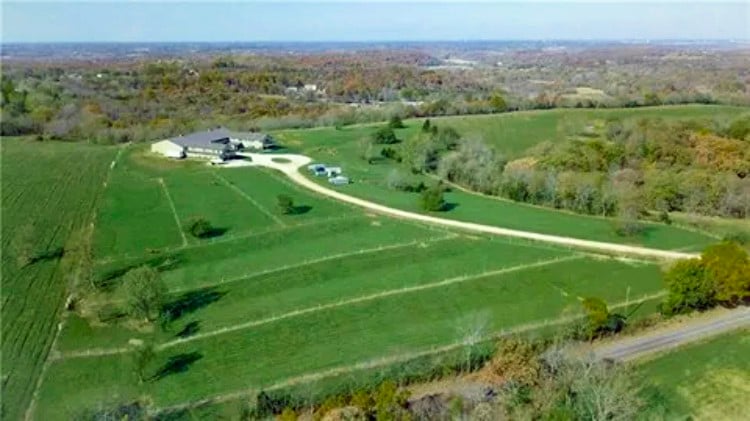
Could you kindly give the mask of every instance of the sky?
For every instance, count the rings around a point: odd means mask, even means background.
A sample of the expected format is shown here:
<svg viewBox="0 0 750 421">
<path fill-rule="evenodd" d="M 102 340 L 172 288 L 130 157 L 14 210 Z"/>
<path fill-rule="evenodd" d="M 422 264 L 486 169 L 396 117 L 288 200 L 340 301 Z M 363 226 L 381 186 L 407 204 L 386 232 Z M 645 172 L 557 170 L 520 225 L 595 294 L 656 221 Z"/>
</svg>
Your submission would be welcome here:
<svg viewBox="0 0 750 421">
<path fill-rule="evenodd" d="M 413 1 L 408 3 L 393 1 L 276 1 L 272 2 L 182 1 L 108 1 L 96 0 L 85 2 L 61 1 L 2 1 L 2 42 L 118 42 L 243 41 L 419 41 L 442 40 L 619 40 L 750 39 L 750 0 L 730 2 L 712 1 L 697 2 L 669 0 L 649 1 L 528 1 L 524 2 L 502 1 L 465 2 L 461 1 Z"/>
</svg>

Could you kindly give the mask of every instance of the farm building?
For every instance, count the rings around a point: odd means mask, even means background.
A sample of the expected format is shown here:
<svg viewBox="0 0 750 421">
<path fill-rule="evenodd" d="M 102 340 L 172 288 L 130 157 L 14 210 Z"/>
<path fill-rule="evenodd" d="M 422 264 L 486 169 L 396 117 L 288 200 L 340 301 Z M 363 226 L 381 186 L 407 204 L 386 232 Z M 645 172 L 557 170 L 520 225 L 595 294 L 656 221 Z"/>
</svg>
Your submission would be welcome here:
<svg viewBox="0 0 750 421">
<path fill-rule="evenodd" d="M 336 185 L 345 185 L 350 183 L 349 178 L 342 176 L 338 176 L 332 177 L 328 179 L 329 183 Z"/>
<path fill-rule="evenodd" d="M 339 175 L 343 173 L 341 167 L 325 167 L 325 173 L 330 179 L 330 177 L 334 177 Z"/>
<path fill-rule="evenodd" d="M 259 133 L 250 133 L 232 132 L 224 128 L 193 133 L 188 135 L 175 137 L 157 142 L 151 145 L 151 151 L 172 158 L 178 158 L 193 157 L 213 159 L 225 159 L 233 157 L 237 151 L 244 149 L 266 149 L 274 146 L 274 142 L 270 135 Z"/>
</svg>

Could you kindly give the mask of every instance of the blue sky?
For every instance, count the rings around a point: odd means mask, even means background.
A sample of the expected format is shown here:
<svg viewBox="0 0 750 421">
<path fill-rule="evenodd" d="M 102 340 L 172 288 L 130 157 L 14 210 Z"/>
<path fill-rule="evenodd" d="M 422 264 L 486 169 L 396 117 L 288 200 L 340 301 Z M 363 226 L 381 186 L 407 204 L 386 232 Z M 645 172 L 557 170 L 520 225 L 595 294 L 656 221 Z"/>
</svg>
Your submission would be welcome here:
<svg viewBox="0 0 750 421">
<path fill-rule="evenodd" d="M 2 42 L 177 41 L 358 41 L 568 39 L 604 40 L 615 39 L 750 39 L 750 1 L 727 2 L 629 1 L 589 1 L 465 2 L 327 1 L 224 2 L 216 1 L 119 1 L 80 1 L 2 1 Z"/>
</svg>

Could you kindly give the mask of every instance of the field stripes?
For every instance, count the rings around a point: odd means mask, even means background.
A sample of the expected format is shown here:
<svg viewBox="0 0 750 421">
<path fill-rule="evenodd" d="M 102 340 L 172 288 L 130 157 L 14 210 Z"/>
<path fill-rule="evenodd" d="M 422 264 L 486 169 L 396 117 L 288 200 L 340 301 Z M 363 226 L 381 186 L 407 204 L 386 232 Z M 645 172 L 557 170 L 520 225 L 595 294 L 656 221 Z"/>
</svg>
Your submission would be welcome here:
<svg viewBox="0 0 750 421">
<path fill-rule="evenodd" d="M 175 222 L 183 242 L 183 246 L 187 245 L 188 241 L 181 223 L 179 216 L 178 216 L 174 202 L 172 199 L 167 187 L 163 179 L 164 178 L 158 178 L 158 181 L 162 187 L 164 193 L 167 199 L 171 209 L 174 216 Z"/>
<path fill-rule="evenodd" d="M 210 172 L 216 179 L 220 181 L 239 195 L 247 200 L 256 207 L 260 211 L 282 227 L 287 225 L 280 218 L 269 211 L 263 206 L 251 197 L 236 186 L 228 181 L 227 179 L 220 175 L 215 171 Z"/>
<path fill-rule="evenodd" d="M 349 215 L 321 218 L 297 224 L 292 226 L 274 227 L 263 230 L 202 240 L 201 242 L 177 246 L 172 246 L 159 249 L 163 253 L 212 246 L 218 244 L 244 240 L 268 234 L 286 231 L 292 231 L 295 229 L 313 226 L 350 219 L 363 219 L 366 217 L 360 213 L 355 215 Z M 138 259 L 145 257 L 144 253 L 138 254 L 123 254 L 116 256 L 106 257 L 96 260 L 95 265 L 102 265 L 131 260 Z"/>
<path fill-rule="evenodd" d="M 336 377 L 364 370 L 377 368 L 410 361 L 419 358 L 442 354 L 489 340 L 498 339 L 506 336 L 528 332 L 547 327 L 558 326 L 573 322 L 583 317 L 582 313 L 551 320 L 544 320 L 523 324 L 486 335 L 471 342 L 462 341 L 418 351 L 393 355 L 369 360 L 293 377 L 274 383 L 265 387 L 258 387 L 217 395 L 199 400 L 157 409 L 150 411 L 151 415 L 170 413 L 206 405 L 246 398 L 262 391 L 271 391 L 322 380 L 327 378 Z M 643 303 L 664 297 L 667 292 L 662 292 L 646 295 L 634 300 L 616 303 L 608 308 L 617 309 Z"/>
<path fill-rule="evenodd" d="M 277 315 L 230 326 L 212 331 L 199 334 L 185 338 L 178 339 L 155 346 L 157 350 L 162 350 L 187 343 L 229 333 L 247 329 L 280 321 L 305 315 L 394 296 L 407 294 L 462 283 L 479 279 L 546 266 L 573 260 L 585 258 L 584 254 L 561 257 L 520 265 L 492 270 L 470 275 L 464 275 L 446 279 L 436 282 L 388 290 L 366 295 L 300 309 Z M 62 354 L 58 357 L 62 359 L 111 355 L 129 352 L 133 348 L 121 348 L 74 351 Z"/>
<path fill-rule="evenodd" d="M 425 245 L 454 239 L 459 236 L 455 234 L 450 234 L 445 236 L 392 244 L 380 246 L 348 252 L 334 254 L 314 259 L 305 260 L 298 263 L 281 266 L 256 272 L 249 273 L 238 276 L 200 285 L 170 290 L 170 293 L 177 293 L 208 288 L 218 286 L 271 274 L 277 273 L 325 262 L 363 255 L 413 246 Z"/>
</svg>

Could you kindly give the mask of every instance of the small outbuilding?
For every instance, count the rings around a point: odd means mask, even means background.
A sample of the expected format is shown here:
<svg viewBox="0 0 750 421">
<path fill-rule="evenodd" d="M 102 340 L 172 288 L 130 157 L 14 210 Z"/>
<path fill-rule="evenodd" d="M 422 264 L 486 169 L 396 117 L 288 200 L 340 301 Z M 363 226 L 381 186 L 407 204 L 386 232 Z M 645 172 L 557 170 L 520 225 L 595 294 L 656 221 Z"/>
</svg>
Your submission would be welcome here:
<svg viewBox="0 0 750 421">
<path fill-rule="evenodd" d="M 346 185 L 350 183 L 350 181 L 348 177 L 343 176 L 339 175 L 339 176 L 332 177 L 328 179 L 329 183 L 333 184 L 334 185 Z"/>
<path fill-rule="evenodd" d="M 176 143 L 172 139 L 168 139 L 151 144 L 151 152 L 160 154 L 166 157 L 178 159 L 182 159 L 186 157 L 185 147 Z"/>
<path fill-rule="evenodd" d="M 341 167 L 325 167 L 325 173 L 329 178 L 338 176 L 342 174 L 342 170 Z"/>
</svg>

